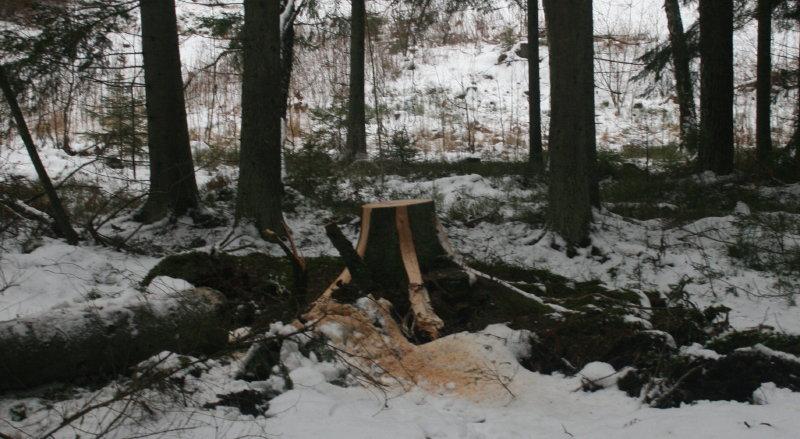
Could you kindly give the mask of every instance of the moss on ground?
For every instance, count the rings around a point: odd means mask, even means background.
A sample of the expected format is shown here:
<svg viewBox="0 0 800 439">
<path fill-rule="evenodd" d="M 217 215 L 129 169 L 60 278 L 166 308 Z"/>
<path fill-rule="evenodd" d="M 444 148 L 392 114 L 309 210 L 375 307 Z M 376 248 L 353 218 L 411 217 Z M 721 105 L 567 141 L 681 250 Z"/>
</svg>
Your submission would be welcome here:
<svg viewBox="0 0 800 439">
<path fill-rule="evenodd" d="M 687 302 L 671 303 L 655 292 L 650 294 L 649 322 L 629 316 L 643 315 L 640 294 L 626 290 L 610 290 L 595 282 L 574 282 L 544 270 L 528 269 L 505 264 L 473 263 L 474 267 L 494 277 L 508 281 L 548 302 L 567 307 L 571 312 L 555 313 L 553 308 L 509 289 L 496 282 L 481 278 L 472 284 L 457 270 L 428 273 L 426 280 L 434 308 L 445 323 L 443 335 L 464 331 L 480 331 L 490 324 L 505 323 L 516 329 L 526 329 L 533 333 L 531 354 L 521 362 L 528 369 L 545 373 L 576 373 L 589 362 L 604 361 L 619 370 L 626 367 L 633 368 L 619 381 L 619 388 L 638 398 L 645 387 L 649 390 L 644 400 L 658 407 L 670 407 L 703 399 L 748 401 L 761 383 L 771 381 L 781 386 L 800 391 L 800 364 L 752 350 L 739 350 L 759 343 L 776 350 L 800 355 L 800 337 L 759 330 L 736 332 L 714 337 L 728 328 L 725 308 L 717 307 L 701 310 Z M 339 274 L 342 265 L 338 258 L 309 258 L 309 296 L 299 298 L 278 286 L 292 283 L 291 267 L 286 259 L 259 254 L 238 256 L 190 253 L 167 258 L 152 270 L 145 282 L 160 274 L 182 278 L 198 286 L 208 286 L 219 290 L 235 301 L 257 301 L 258 318 L 264 323 L 278 320 L 291 321 Z M 724 355 L 718 360 L 682 356 L 676 346 L 699 343 Z M 404 322 L 408 314 L 407 291 L 390 291 L 380 293 L 394 303 L 397 321 Z"/>
<path fill-rule="evenodd" d="M 287 288 L 293 285 L 292 265 L 287 258 L 275 257 L 260 253 L 238 256 L 222 253 L 212 254 L 197 252 L 191 252 L 166 257 L 154 267 L 142 281 L 142 285 L 148 285 L 156 276 L 166 276 L 183 279 L 196 286 L 210 287 L 223 293 L 230 302 L 230 314 L 237 324 L 266 324 L 277 321 L 291 322 L 306 309 L 311 300 L 329 285 L 341 271 L 343 266 L 337 258 L 326 257 L 310 258 L 306 260 L 309 273 L 307 294 L 298 294 Z"/>
<path fill-rule="evenodd" d="M 667 349 L 665 338 L 655 333 L 648 332 L 642 322 L 625 317 L 637 313 L 641 307 L 641 298 L 639 294 L 626 290 L 609 290 L 596 281 L 576 282 L 544 270 L 528 269 L 501 263 L 492 264 L 476 263 L 474 267 L 500 279 L 512 282 L 518 287 L 538 296 L 547 302 L 557 304 L 573 311 L 556 316 L 550 307 L 539 305 L 538 314 L 517 319 L 516 328 L 530 330 L 536 335 L 533 345 L 533 354 L 523 362 L 527 368 L 546 373 L 558 371 L 571 374 L 576 372 L 591 361 L 603 361 L 619 367 L 635 364 L 643 354 L 653 350 L 660 351 Z M 512 317 L 517 313 L 517 305 L 512 304 L 509 308 Z M 512 293 L 519 298 L 533 302 L 518 294 Z M 502 321 L 500 316 L 495 316 L 495 320 Z"/>
<path fill-rule="evenodd" d="M 467 289 L 444 289 L 433 286 L 430 290 L 433 307 L 445 323 L 443 335 L 466 331 L 479 331 L 492 324 L 501 323 L 507 323 L 514 329 L 530 329 L 539 327 L 549 320 L 548 314 L 553 312 L 551 308 L 484 279 L 479 279 L 476 283 Z"/>
<path fill-rule="evenodd" d="M 792 213 L 800 213 L 800 205 L 782 200 L 763 196 L 758 190 L 759 182 L 751 180 L 734 181 L 722 183 L 702 183 L 692 178 L 694 168 L 683 167 L 662 172 L 629 171 L 635 165 L 625 164 L 610 172 L 610 179 L 601 186 L 601 197 L 604 203 L 611 203 L 610 210 L 617 214 L 642 220 L 658 218 L 666 220 L 669 225 L 678 226 L 708 217 L 730 215 L 738 202 L 745 202 L 753 212 L 785 211 Z M 667 208 L 664 203 L 669 203 L 680 208 Z"/>
<path fill-rule="evenodd" d="M 800 337 L 760 329 L 716 335 L 730 330 L 727 318 L 728 309 L 720 306 L 701 309 L 686 301 L 671 302 L 655 292 L 647 294 L 651 304 L 648 322 L 627 318 L 641 310 L 639 293 L 623 290 L 608 290 L 597 282 L 576 283 L 547 271 L 527 269 L 503 264 L 484 264 L 474 265 L 486 273 L 513 282 L 519 287 L 575 311 L 555 318 L 550 310 L 539 310 L 539 314 L 516 320 L 519 327 L 534 332 L 531 355 L 521 362 L 526 368 L 544 373 L 576 373 L 589 362 L 602 361 L 611 364 L 615 369 L 632 368 L 619 382 L 619 388 L 634 397 L 640 397 L 644 388 L 648 389 L 643 400 L 657 407 L 671 407 L 700 400 L 725 400 L 750 401 L 755 390 L 764 382 L 773 382 L 782 387 L 800 391 L 800 364 L 784 358 L 767 355 L 756 350 L 740 350 L 760 343 L 772 349 L 800 355 Z M 676 347 L 699 343 L 724 355 L 716 360 L 682 355 Z M 515 310 L 510 310 L 509 317 L 516 316 Z"/>
</svg>

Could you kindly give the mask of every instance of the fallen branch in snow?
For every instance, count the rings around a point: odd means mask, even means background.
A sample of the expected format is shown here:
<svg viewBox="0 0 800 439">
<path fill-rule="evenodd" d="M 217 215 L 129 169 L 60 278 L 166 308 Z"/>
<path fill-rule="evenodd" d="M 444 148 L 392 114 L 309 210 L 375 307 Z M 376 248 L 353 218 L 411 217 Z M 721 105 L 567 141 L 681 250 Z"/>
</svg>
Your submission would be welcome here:
<svg viewBox="0 0 800 439">
<path fill-rule="evenodd" d="M 94 438 L 99 438 L 113 430 L 117 422 L 124 417 L 128 417 L 126 413 L 131 404 L 135 402 L 142 406 L 145 411 L 151 412 L 144 402 L 132 399 L 136 395 L 155 387 L 160 383 L 167 383 L 169 378 L 207 360 L 204 359 L 196 359 L 187 363 L 183 363 L 179 366 L 167 369 L 160 368 L 162 364 L 173 355 L 168 354 L 147 365 L 145 369 L 137 371 L 137 375 L 129 382 L 127 386 L 116 392 L 113 397 L 93 404 L 88 404 L 76 411 L 63 417 L 60 423 L 38 437 L 42 439 L 52 438 L 55 434 L 91 413 L 97 410 L 111 406 L 120 401 L 127 400 L 124 406 L 117 411 L 117 416 L 106 425 L 101 432 L 96 434 Z"/>
<path fill-rule="evenodd" d="M 1 205 L 19 217 L 24 219 L 33 220 L 42 224 L 51 229 L 55 226 L 49 216 L 45 213 L 28 205 L 22 201 L 11 198 L 4 194 L 0 194 L 0 205 Z"/>
</svg>

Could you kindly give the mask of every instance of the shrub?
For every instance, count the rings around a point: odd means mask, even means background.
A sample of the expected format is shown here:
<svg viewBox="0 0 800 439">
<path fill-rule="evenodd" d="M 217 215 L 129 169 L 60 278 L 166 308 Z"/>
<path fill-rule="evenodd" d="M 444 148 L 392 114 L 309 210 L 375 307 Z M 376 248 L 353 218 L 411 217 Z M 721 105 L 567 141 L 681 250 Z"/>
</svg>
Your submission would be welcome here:
<svg viewBox="0 0 800 439">
<path fill-rule="evenodd" d="M 414 142 L 405 129 L 394 131 L 391 136 L 388 147 L 382 151 L 381 159 L 400 162 L 400 164 L 405 166 L 414 161 L 419 153 L 419 151 Z"/>
</svg>

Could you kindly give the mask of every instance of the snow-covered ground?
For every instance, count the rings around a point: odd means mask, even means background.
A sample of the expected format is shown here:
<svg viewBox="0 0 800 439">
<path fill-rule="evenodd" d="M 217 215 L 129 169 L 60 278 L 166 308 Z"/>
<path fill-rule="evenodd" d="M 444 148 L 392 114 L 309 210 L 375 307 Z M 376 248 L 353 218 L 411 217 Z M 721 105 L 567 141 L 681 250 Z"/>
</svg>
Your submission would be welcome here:
<svg viewBox="0 0 800 439">
<path fill-rule="evenodd" d="M 610 385 L 591 394 L 580 390 L 582 376 L 543 375 L 523 369 L 515 359 L 517 333 L 496 325 L 483 334 L 453 334 L 485 359 L 486 368 L 475 373 L 487 380 L 485 393 L 465 397 L 454 387 L 435 391 L 422 387 L 375 387 L 358 380 L 332 383 L 345 369 L 284 347 L 284 357 L 295 387 L 271 400 L 265 416 L 252 417 L 230 407 L 202 408 L 222 395 L 247 389 L 262 390 L 276 383 L 236 381 L 237 361 L 204 361 L 202 375 L 178 372 L 185 380 L 179 401 L 150 390 L 135 396 L 146 404 L 147 410 L 125 400 L 94 411 L 81 422 L 62 430 L 54 437 L 72 437 L 81 431 L 97 433 L 114 420 L 110 437 L 134 437 L 145 434 L 161 437 L 193 437 L 468 438 L 657 437 L 726 438 L 795 437 L 800 424 L 796 415 L 800 396 L 766 383 L 755 393 L 756 405 L 734 402 L 702 402 L 673 409 L 654 409 Z M 466 225 L 445 216 L 453 207 L 471 200 L 535 208 L 538 189 L 525 189 L 512 179 L 463 175 L 424 181 L 388 176 L 380 192 L 392 197 L 430 196 L 436 199 L 454 247 L 473 258 L 495 258 L 519 265 L 546 269 L 578 281 L 597 279 L 610 286 L 666 292 L 682 280 L 691 300 L 701 305 L 724 304 L 731 308 L 731 324 L 740 330 L 766 323 L 789 333 L 800 333 L 797 308 L 784 298 L 758 297 L 758 292 L 773 292 L 778 282 L 777 274 L 749 269 L 728 256 L 724 242 L 737 232 L 735 224 L 749 214 L 740 204 L 729 216 L 703 219 L 679 228 L 665 228 L 660 222 L 625 219 L 606 211 L 597 212 L 593 242 L 601 254 L 584 252 L 570 259 L 550 245 L 552 238 L 542 230 L 520 221 Z M 0 258 L 5 288 L 0 295 L 0 321 L 43 313 L 96 310 L 133 300 L 147 300 L 148 295 L 137 284 L 158 259 L 150 256 L 136 256 L 94 246 L 72 246 L 46 238 L 31 252 L 9 246 Z M 124 380 L 97 391 L 77 390 L 54 401 L 37 396 L 7 396 L 0 400 L 0 433 L 23 431 L 34 436 L 55 427 L 62 417 L 110 397 L 125 387 Z M 200 236 L 208 249 L 229 234 L 226 226 L 211 229 L 193 228 L 187 218 L 174 225 L 162 224 L 140 232 L 142 239 L 180 246 Z M 320 212 L 307 201 L 288 220 L 300 238 L 299 249 L 307 255 L 336 254 L 323 235 Z M 244 232 L 233 248 L 249 242 L 257 248 L 280 255 L 278 250 Z M 765 190 L 783 197 L 798 195 L 797 185 Z M 123 219 L 114 223 L 122 230 L 135 227 Z M 689 356 L 699 352 L 697 345 L 682 348 Z M 511 217 L 516 213 L 510 208 L 500 214 Z M 127 410 L 125 419 L 116 419 L 119 412 Z"/>
<path fill-rule="evenodd" d="M 800 395 L 765 382 L 752 398 L 757 404 L 719 401 L 703 402 L 672 409 L 655 409 L 617 389 L 613 383 L 594 393 L 580 391 L 583 376 L 542 375 L 522 368 L 516 358 L 518 334 L 500 325 L 478 334 L 451 334 L 487 363 L 477 374 L 490 376 L 484 394 L 465 398 L 456 388 L 376 387 L 355 379 L 338 380 L 346 371 L 343 366 L 304 355 L 286 344 L 282 355 L 295 387 L 271 400 L 265 416 L 252 417 L 230 407 L 203 408 L 233 391 L 274 389 L 276 382 L 247 382 L 235 379 L 239 360 L 209 360 L 198 365 L 202 373 L 177 372 L 185 382 L 176 400 L 153 390 L 93 411 L 81 421 L 59 431 L 55 437 L 95 436 L 113 421 L 108 437 L 459 438 L 795 438 L 800 430 Z M 526 267 L 545 269 L 576 281 L 598 280 L 609 287 L 668 293 L 680 285 L 690 300 L 702 307 L 721 303 L 731 308 L 730 323 L 739 330 L 764 325 L 800 335 L 800 318 L 792 296 L 800 290 L 796 275 L 753 269 L 730 255 L 729 246 L 742 234 L 742 225 L 758 214 L 742 204 L 724 216 L 704 218 L 676 227 L 659 220 L 640 221 L 622 217 L 605 209 L 595 212 L 594 248 L 570 258 L 552 246 L 555 239 L 540 226 L 521 220 L 521 212 L 542 212 L 545 187 L 525 188 L 516 179 L 458 175 L 430 180 L 388 175 L 359 190 L 361 201 L 421 196 L 433 198 L 455 249 L 477 260 L 495 259 Z M 515 8 L 503 6 L 482 18 L 494 27 L 484 35 L 475 13 L 458 18 L 458 32 L 477 37 L 469 42 L 421 45 L 404 54 L 385 52 L 385 41 L 375 45 L 382 62 L 377 82 L 370 72 L 370 88 L 378 84 L 386 131 L 409 129 L 428 159 L 455 159 L 473 155 L 506 159 L 524 159 L 527 140 L 527 63 L 511 51 L 498 63 L 506 48 L 495 37 L 505 26 L 516 30 L 515 41 L 522 41 L 522 17 Z M 150 254 L 133 254 L 88 244 L 73 247 L 55 239 L 20 236 L 0 242 L 0 321 L 58 313 L 97 311 L 157 296 L 138 284 L 161 255 L 192 248 L 206 250 L 216 246 L 282 255 L 280 250 L 242 229 L 198 227 L 188 218 L 141 227 L 123 216 L 106 224 L 102 232 L 131 238 L 129 243 L 151 243 Z M 653 146 L 675 142 L 677 109 L 666 91 L 640 98 L 643 85 L 627 83 L 634 71 L 619 68 L 620 64 L 598 61 L 598 145 L 615 150 L 630 144 Z M 78 389 L 46 398 L 44 392 L 0 395 L 0 433 L 13 437 L 36 437 L 56 427 L 67 415 L 116 395 L 129 384 L 122 379 L 99 390 Z M 598 46 L 604 56 L 629 62 L 666 33 L 661 1 L 596 0 L 596 32 L 632 35 L 647 29 L 641 45 L 619 50 Z M 303 132 L 315 129 L 302 108 L 329 108 L 347 58 L 335 42 L 316 51 L 301 50 L 296 71 L 297 92 L 294 102 Z M 41 152 L 46 167 L 56 182 L 68 178 L 108 193 L 124 191 L 136 194 L 146 189 L 147 169 L 115 170 L 90 157 L 70 156 L 45 142 Z M 237 132 L 238 85 L 235 78 L 222 80 L 219 96 L 188 89 L 189 115 L 196 151 Z M 307 256 L 336 254 L 321 228 L 330 211 L 297 194 L 297 207 L 286 216 L 301 251 Z M 36 179 L 23 149 L 14 141 L 0 146 L 0 180 Z M 218 54 L 225 44 L 198 36 L 181 39 L 187 76 Z M 754 27 L 737 33 L 737 84 L 748 82 L 753 76 Z M 783 139 L 792 116 L 794 97 L 781 95 L 774 104 L 775 139 Z M 737 123 L 741 134 L 751 130 L 753 105 L 749 91 L 737 89 Z M 800 201 L 798 184 L 759 189 L 764 198 Z M 198 16 L 215 12 L 214 8 L 179 1 L 184 29 Z M 235 169 L 197 169 L 200 187 L 221 175 L 236 181 Z M 777 51 L 793 50 L 796 33 L 779 31 L 774 43 Z M 548 92 L 547 48 L 542 47 L 542 91 L 546 125 Z M 715 355 L 696 345 L 680 347 L 688 355 Z M 466 132 L 472 123 L 476 149 L 471 153 Z M 375 121 L 370 121 L 372 152 L 377 152 Z M 165 353 L 161 368 L 183 363 Z M 788 234 L 785 245 L 797 247 L 800 237 Z M 619 90 L 625 97 L 616 105 L 610 97 Z M 375 13 L 386 13 L 385 5 L 375 1 Z M 216 212 L 230 220 L 229 205 Z M 696 17 L 686 10 L 686 28 Z M 504 221 L 484 220 L 488 212 Z M 354 224 L 344 230 L 354 240 Z"/>
<path fill-rule="evenodd" d="M 732 402 L 703 402 L 672 409 L 653 409 L 627 396 L 612 385 L 592 393 L 580 391 L 582 377 L 549 376 L 527 371 L 515 361 L 515 332 L 496 324 L 477 334 L 453 334 L 447 339 L 460 339 L 486 360 L 486 371 L 476 371 L 476 380 L 485 380 L 484 391 L 469 398 L 459 397 L 455 385 L 435 393 L 415 387 L 405 389 L 367 385 L 330 383 L 343 375 L 342 367 L 301 355 L 297 347 L 302 341 L 285 343 L 281 354 L 295 388 L 269 401 L 269 410 L 262 416 L 243 415 L 233 407 L 201 408 L 219 401 L 221 395 L 250 390 L 262 391 L 281 385 L 275 382 L 245 382 L 232 379 L 238 365 L 211 361 L 199 363 L 192 368 L 200 372 L 179 372 L 174 375 L 182 379 L 181 391 L 171 399 L 157 392 L 144 392 L 92 411 L 82 422 L 60 429 L 53 437 L 93 436 L 101 433 L 106 437 L 223 438 L 246 437 L 321 438 L 474 439 L 574 438 L 795 438 L 800 422 L 796 416 L 800 395 L 765 383 L 755 393 L 756 405 Z M 0 399 L 0 413 L 7 417 L 0 427 L 4 433 L 37 436 L 56 427 L 62 418 L 93 404 L 104 402 L 125 391 L 126 387 L 113 385 L 98 391 L 78 392 L 65 400 L 53 403 L 34 398 Z M 181 360 L 166 353 L 149 360 L 164 370 L 176 370 Z"/>
</svg>

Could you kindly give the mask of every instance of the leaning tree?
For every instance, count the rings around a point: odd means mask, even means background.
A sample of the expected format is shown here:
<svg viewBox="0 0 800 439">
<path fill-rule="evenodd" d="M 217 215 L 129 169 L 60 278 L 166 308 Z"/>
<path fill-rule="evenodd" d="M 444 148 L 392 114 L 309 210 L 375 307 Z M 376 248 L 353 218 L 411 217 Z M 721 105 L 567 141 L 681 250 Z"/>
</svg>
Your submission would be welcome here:
<svg viewBox="0 0 800 439">
<path fill-rule="evenodd" d="M 4 26 L 0 26 L 0 83 L 5 100 L 8 104 L 20 135 L 33 163 L 41 184 L 49 200 L 56 230 L 70 242 L 77 242 L 78 236 L 70 224 L 67 211 L 57 194 L 57 186 L 52 183 L 39 157 L 23 113 L 39 111 L 43 102 L 56 95 L 66 95 L 68 102 L 88 84 L 97 79 L 108 63 L 108 52 L 114 47 L 111 36 L 127 29 L 133 18 L 132 12 L 137 6 L 126 0 L 74 0 L 68 3 L 56 2 L 33 2 L 29 4 L 24 14 L 6 16 Z M 6 12 L 13 12 L 15 6 L 11 4 Z M 17 207 L 22 205 L 16 200 L 10 203 Z M 33 97 L 29 99 L 17 99 L 21 96 Z M 31 212 L 27 209 L 23 209 L 23 215 Z"/>
</svg>

